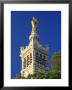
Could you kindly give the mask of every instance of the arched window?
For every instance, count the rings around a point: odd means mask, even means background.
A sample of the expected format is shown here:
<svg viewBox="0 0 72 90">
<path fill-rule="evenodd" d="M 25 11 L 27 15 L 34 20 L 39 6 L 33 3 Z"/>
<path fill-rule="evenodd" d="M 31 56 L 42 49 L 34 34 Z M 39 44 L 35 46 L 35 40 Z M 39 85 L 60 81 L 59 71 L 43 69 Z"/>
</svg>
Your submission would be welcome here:
<svg viewBox="0 0 72 90">
<path fill-rule="evenodd" d="M 46 66 L 46 55 L 44 55 L 43 58 L 43 65 Z"/>
<path fill-rule="evenodd" d="M 38 62 L 39 58 L 39 54 L 37 50 L 36 55 L 36 62 Z"/>
<path fill-rule="evenodd" d="M 38 53 L 37 51 L 36 54 L 37 58 L 39 54 Z"/>
<path fill-rule="evenodd" d="M 29 64 L 29 56 L 27 56 L 27 68 Z"/>
<path fill-rule="evenodd" d="M 46 60 L 46 56 L 44 54 L 43 59 Z"/>
<path fill-rule="evenodd" d="M 24 58 L 24 70 L 26 67 L 26 58 Z"/>
<path fill-rule="evenodd" d="M 32 62 L 32 53 L 30 53 L 30 65 Z"/>
<path fill-rule="evenodd" d="M 40 54 L 40 58 L 42 59 L 42 54 Z"/>
</svg>

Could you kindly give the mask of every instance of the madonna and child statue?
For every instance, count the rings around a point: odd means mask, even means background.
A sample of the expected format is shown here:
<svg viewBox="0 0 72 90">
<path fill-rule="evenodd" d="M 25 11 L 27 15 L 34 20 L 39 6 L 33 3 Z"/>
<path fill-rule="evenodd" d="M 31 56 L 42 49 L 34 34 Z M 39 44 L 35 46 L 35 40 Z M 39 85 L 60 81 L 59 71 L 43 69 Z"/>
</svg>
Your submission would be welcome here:
<svg viewBox="0 0 72 90">
<path fill-rule="evenodd" d="M 32 26 L 32 32 L 36 32 L 37 28 L 38 21 L 37 20 L 35 17 L 33 17 L 31 22 Z"/>
</svg>

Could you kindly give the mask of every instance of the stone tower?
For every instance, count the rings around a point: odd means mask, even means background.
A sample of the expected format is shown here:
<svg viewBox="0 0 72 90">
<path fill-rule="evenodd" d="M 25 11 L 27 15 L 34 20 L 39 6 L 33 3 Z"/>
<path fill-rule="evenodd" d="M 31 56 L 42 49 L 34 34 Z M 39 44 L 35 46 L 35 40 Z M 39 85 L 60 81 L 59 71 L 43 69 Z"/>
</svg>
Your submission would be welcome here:
<svg viewBox="0 0 72 90">
<path fill-rule="evenodd" d="M 44 47 L 39 43 L 39 37 L 37 32 L 37 28 L 38 22 L 36 18 L 34 17 L 33 17 L 31 22 L 32 26 L 32 31 L 30 36 L 29 37 L 29 41 L 30 41 L 28 46 L 24 47 L 26 48 L 22 47 L 20 49 L 20 55 L 22 63 L 21 75 L 22 77 L 26 77 L 30 74 L 34 74 L 36 72 L 47 72 L 48 70 L 48 47 L 46 47 L 48 46 Z"/>
</svg>

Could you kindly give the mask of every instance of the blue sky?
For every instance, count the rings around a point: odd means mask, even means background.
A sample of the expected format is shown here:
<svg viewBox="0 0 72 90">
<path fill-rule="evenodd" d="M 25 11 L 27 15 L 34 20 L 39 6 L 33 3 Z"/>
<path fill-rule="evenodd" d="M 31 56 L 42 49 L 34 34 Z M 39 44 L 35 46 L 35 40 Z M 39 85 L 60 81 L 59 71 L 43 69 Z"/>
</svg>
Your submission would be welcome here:
<svg viewBox="0 0 72 90">
<path fill-rule="evenodd" d="M 32 30 L 31 25 L 31 21 L 33 16 L 38 19 L 39 22 L 38 27 L 39 40 L 40 42 L 43 46 L 48 45 L 49 47 L 49 58 L 48 58 L 50 62 L 51 56 L 52 56 L 54 52 L 61 52 L 61 12 L 59 11 L 12 11 L 11 14 L 11 78 L 15 78 L 16 76 L 16 74 L 20 73 L 21 67 L 21 60 L 19 56 L 20 52 L 20 47 L 23 46 L 27 46 L 29 43 L 29 35 L 30 35 Z"/>
</svg>

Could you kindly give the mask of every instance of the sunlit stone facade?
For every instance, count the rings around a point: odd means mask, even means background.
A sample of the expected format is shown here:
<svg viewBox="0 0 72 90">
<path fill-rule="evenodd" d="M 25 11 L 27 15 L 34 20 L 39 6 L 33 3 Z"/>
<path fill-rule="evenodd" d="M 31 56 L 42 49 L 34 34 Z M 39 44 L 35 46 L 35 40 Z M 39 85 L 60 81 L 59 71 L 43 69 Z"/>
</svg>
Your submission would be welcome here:
<svg viewBox="0 0 72 90">
<path fill-rule="evenodd" d="M 44 47 L 39 43 L 39 37 L 37 33 L 37 26 L 38 22 L 37 19 L 36 19 L 33 17 L 31 22 L 32 26 L 32 31 L 30 36 L 29 37 L 29 41 L 30 39 L 29 45 L 25 47 L 21 47 L 20 50 L 20 55 L 22 63 L 21 75 L 22 77 L 26 77 L 30 74 L 34 74 L 36 72 L 47 72 L 48 70 L 48 47 L 46 47 L 48 46 Z"/>
</svg>

